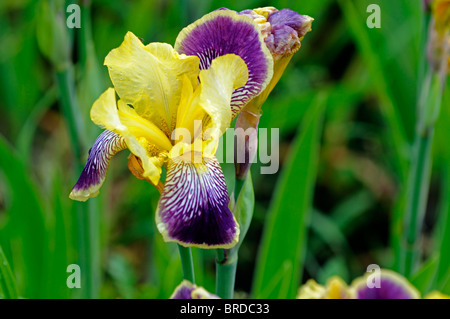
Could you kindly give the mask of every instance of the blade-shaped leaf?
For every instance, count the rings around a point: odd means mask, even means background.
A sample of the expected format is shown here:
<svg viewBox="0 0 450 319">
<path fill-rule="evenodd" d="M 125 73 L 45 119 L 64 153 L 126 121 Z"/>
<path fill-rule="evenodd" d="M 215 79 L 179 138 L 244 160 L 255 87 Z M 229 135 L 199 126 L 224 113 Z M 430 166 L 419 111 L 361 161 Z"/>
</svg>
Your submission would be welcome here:
<svg viewBox="0 0 450 319">
<path fill-rule="evenodd" d="M 19 296 L 15 282 L 14 276 L 9 266 L 9 264 L 5 256 L 1 247 L 0 248 L 0 299 L 17 299 Z"/>
</svg>

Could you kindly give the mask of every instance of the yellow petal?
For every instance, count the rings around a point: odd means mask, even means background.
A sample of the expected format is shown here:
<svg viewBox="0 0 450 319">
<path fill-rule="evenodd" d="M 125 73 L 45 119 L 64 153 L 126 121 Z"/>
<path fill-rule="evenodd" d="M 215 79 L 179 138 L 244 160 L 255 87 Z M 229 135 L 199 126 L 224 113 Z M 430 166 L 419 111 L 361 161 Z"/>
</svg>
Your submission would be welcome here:
<svg viewBox="0 0 450 319">
<path fill-rule="evenodd" d="M 429 293 L 423 298 L 426 299 L 450 299 L 450 296 L 448 295 L 446 295 L 438 291 L 433 291 Z"/>
<path fill-rule="evenodd" d="M 179 142 L 181 137 L 183 137 L 183 141 L 187 143 L 189 139 L 185 136 L 183 131 L 180 132 L 180 129 L 185 129 L 189 131 L 190 137 L 190 142 L 193 142 L 195 135 L 202 132 L 196 132 L 195 121 L 204 121 L 207 116 L 206 112 L 203 108 L 199 106 L 199 101 L 201 90 L 199 86 L 194 90 L 194 87 L 186 76 L 183 80 L 182 92 L 180 101 L 180 105 L 178 109 L 177 117 L 177 121 L 176 128 L 177 132 L 173 132 L 172 139 L 175 143 Z"/>
<path fill-rule="evenodd" d="M 122 131 L 127 128 L 120 122 L 119 116 L 117 110 L 115 91 L 113 88 L 108 88 L 94 103 L 92 107 L 90 112 L 91 120 L 96 124 L 111 131 Z"/>
<path fill-rule="evenodd" d="M 201 92 L 199 101 L 200 105 L 208 114 L 211 120 L 211 124 L 205 123 L 208 127 L 211 140 L 218 142 L 218 139 L 230 125 L 232 117 L 232 113 L 230 103 L 233 90 L 242 86 L 248 81 L 248 70 L 246 64 L 239 56 L 232 54 L 228 54 L 220 57 L 213 60 L 209 69 L 200 71 L 200 78 Z"/>
<path fill-rule="evenodd" d="M 210 117 L 212 124 L 204 123 L 208 131 L 203 137 L 212 143 L 206 144 L 204 151 L 207 156 L 214 155 L 218 144 L 219 138 L 231 124 L 232 116 L 232 111 L 230 105 L 233 90 L 240 87 L 246 83 L 248 79 L 248 70 L 246 64 L 239 56 L 233 54 L 229 54 L 217 58 L 213 60 L 209 69 L 200 71 L 201 92 L 200 99 L 200 104 Z"/>
<path fill-rule="evenodd" d="M 123 125 L 127 127 L 128 131 L 133 135 L 137 137 L 144 137 L 150 143 L 155 145 L 162 150 L 166 150 L 167 151 L 171 149 L 172 145 L 169 139 L 156 125 L 142 117 L 138 115 L 136 111 L 121 100 L 119 100 L 118 105 L 118 112 L 120 121 Z"/>
<path fill-rule="evenodd" d="M 91 109 L 91 118 L 94 123 L 102 127 L 121 135 L 124 139 L 130 151 L 135 155 L 140 158 L 144 171 L 143 176 L 147 178 L 157 186 L 161 173 L 161 168 L 164 162 L 167 152 L 172 146 L 170 141 L 164 133 L 154 124 L 141 117 L 130 107 L 120 99 L 117 104 L 114 89 L 109 88 L 95 101 Z"/>
<path fill-rule="evenodd" d="M 146 46 L 132 33 L 128 31 L 123 42 L 118 48 L 111 51 L 105 59 L 105 63 L 108 67 L 111 79 L 120 98 L 126 103 L 132 104 L 138 114 L 154 123 L 168 135 L 175 126 L 175 119 L 181 93 L 182 76 L 186 75 L 194 84 L 199 71 L 199 58 L 195 56 L 178 55 L 170 45 L 162 43 L 152 43 Z M 138 100 L 144 100 L 145 102 L 134 105 Z"/>
</svg>

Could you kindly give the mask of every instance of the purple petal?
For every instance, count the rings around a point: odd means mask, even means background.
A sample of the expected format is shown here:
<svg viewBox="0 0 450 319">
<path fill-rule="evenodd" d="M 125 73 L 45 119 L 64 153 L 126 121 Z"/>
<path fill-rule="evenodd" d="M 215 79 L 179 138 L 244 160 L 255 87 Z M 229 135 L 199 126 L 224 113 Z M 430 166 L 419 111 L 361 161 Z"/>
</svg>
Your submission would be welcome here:
<svg viewBox="0 0 450 319">
<path fill-rule="evenodd" d="M 170 299 L 219 299 L 219 297 L 215 295 L 210 293 L 203 288 L 202 287 L 198 287 L 190 282 L 186 280 L 182 280 L 184 281 L 178 286 L 177 286 Z"/>
<path fill-rule="evenodd" d="M 230 248 L 238 242 L 239 228 L 233 215 L 228 207 L 229 199 L 224 177 L 220 166 L 216 158 L 203 158 L 203 163 L 189 163 L 177 158 L 168 162 L 166 183 L 158 205 L 158 210 L 156 216 L 156 222 L 159 229 L 166 241 L 174 241 L 186 246 L 193 246 L 207 248 Z"/>
<path fill-rule="evenodd" d="M 190 282 L 185 280 L 179 286 L 178 285 L 170 298 L 171 299 L 192 299 L 191 293 L 195 288 L 195 286 L 191 283 Z"/>
<path fill-rule="evenodd" d="M 106 129 L 103 133 L 101 133 L 90 150 L 87 162 L 78 180 L 69 196 L 72 199 L 80 201 L 85 201 L 90 198 L 98 195 L 100 188 L 105 180 L 110 160 L 116 153 L 128 147 L 127 146 L 123 138 L 119 135 Z"/>
<path fill-rule="evenodd" d="M 297 32 L 299 37 L 303 37 L 308 31 L 304 30 L 306 24 L 310 21 L 310 17 L 305 15 L 301 15 L 293 10 L 287 9 L 282 9 L 275 12 L 268 17 L 268 21 L 272 26 L 272 28 L 276 26 L 287 26 L 291 28 Z"/>
<path fill-rule="evenodd" d="M 379 287 L 374 287 L 370 288 L 366 278 L 368 276 L 359 279 L 355 285 L 355 295 L 356 299 L 416 299 L 420 296 L 417 291 L 405 278 L 398 274 L 391 271 L 382 270 L 380 278 Z"/>
<path fill-rule="evenodd" d="M 311 30 L 312 18 L 306 15 L 301 15 L 298 13 L 289 9 L 283 9 L 269 14 L 267 21 L 270 25 L 270 33 L 265 37 L 265 42 L 272 54 L 280 56 L 297 52 L 300 48 L 301 44 L 300 42 L 307 33 Z"/>
<path fill-rule="evenodd" d="M 273 70 L 273 61 L 270 53 L 265 45 L 264 41 L 257 25 L 248 17 L 240 15 L 233 11 L 224 9 L 212 12 L 192 24 L 181 31 L 176 41 L 175 48 L 178 52 L 188 55 L 197 55 L 200 59 L 200 69 L 208 69 L 212 60 L 220 56 L 227 54 L 234 54 L 238 55 L 243 59 L 247 66 L 249 71 L 249 79 L 245 85 L 235 90 L 232 97 L 231 106 L 234 117 L 249 100 L 260 93 L 267 85 L 271 78 Z"/>
<path fill-rule="evenodd" d="M 272 54 L 277 55 L 283 55 L 283 54 L 295 51 L 300 45 L 300 43 L 298 40 L 298 35 L 296 31 L 290 27 L 285 25 L 279 25 L 272 27 L 271 33 L 265 40 L 267 46 Z"/>
<path fill-rule="evenodd" d="M 251 9 L 246 9 L 244 10 L 239 12 L 239 14 L 243 15 L 247 15 L 251 17 L 251 15 L 255 12 Z"/>
</svg>

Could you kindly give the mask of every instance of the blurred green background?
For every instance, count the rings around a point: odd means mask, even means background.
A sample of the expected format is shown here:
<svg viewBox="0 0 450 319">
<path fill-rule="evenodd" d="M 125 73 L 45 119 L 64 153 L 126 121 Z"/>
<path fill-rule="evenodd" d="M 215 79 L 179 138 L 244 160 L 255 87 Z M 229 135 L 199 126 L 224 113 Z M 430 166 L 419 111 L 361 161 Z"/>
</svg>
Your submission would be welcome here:
<svg viewBox="0 0 450 319">
<path fill-rule="evenodd" d="M 65 25 L 67 4 L 76 2 L 53 1 L 1 0 L 0 6 L 0 244 L 17 285 L 9 294 L 30 298 L 168 298 L 183 278 L 176 244 L 165 244 L 155 226 L 154 215 L 159 193 L 146 182 L 136 179 L 127 169 L 128 151 L 121 152 L 113 159 L 106 182 L 97 198 L 81 203 L 71 201 L 68 196 L 80 173 L 90 147 L 101 130 L 89 120 L 91 103 L 111 84 L 103 59 L 111 49 L 119 47 L 127 30 L 149 42 L 166 42 L 173 45 L 180 29 L 218 7 L 240 10 L 265 6 L 291 9 L 315 18 L 312 29 L 264 106 L 259 128 L 280 128 L 280 172 L 261 176 L 258 163 L 252 166 L 255 207 L 253 220 L 239 254 L 236 287 L 238 297 L 294 297 L 299 284 L 312 277 L 322 284 L 332 275 L 338 275 L 348 282 L 364 273 L 370 263 L 402 272 L 399 264 L 402 247 L 402 224 L 417 116 L 416 108 L 420 87 L 418 77 L 422 50 L 421 37 L 422 1 L 357 0 L 273 1 L 242 0 L 238 1 L 192 0 L 168 1 L 81 1 L 81 29 L 68 29 Z M 424 293 L 436 288 L 450 295 L 450 250 L 448 241 L 450 200 L 449 94 L 448 83 L 433 141 L 431 182 L 420 242 L 421 261 L 408 278 Z M 197 284 L 213 292 L 215 288 L 214 251 L 193 249 Z M 82 289 L 68 289 L 66 284 L 68 264 L 81 265 Z M 381 29 L 368 29 L 366 7 L 373 2 L 381 7 Z M 231 184 L 234 172 L 233 164 L 223 164 L 227 180 Z"/>
</svg>

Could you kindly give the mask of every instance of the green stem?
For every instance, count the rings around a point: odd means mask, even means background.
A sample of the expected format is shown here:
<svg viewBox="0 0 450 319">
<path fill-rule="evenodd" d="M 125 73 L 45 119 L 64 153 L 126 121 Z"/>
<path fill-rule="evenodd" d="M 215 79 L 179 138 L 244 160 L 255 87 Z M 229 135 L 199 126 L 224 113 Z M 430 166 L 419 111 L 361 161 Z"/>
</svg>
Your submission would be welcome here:
<svg viewBox="0 0 450 319">
<path fill-rule="evenodd" d="M 182 265 L 183 277 L 186 280 L 190 281 L 191 283 L 195 283 L 195 279 L 193 263 L 192 252 L 190 247 L 184 247 L 178 244 L 178 247 L 180 255 Z"/>
<path fill-rule="evenodd" d="M 238 257 L 237 259 L 237 252 L 230 254 L 230 250 L 221 249 L 217 249 L 216 268 L 216 293 L 220 298 L 225 299 L 232 299 L 234 295 L 234 290 L 236 273 Z"/>
<path fill-rule="evenodd" d="M 414 146 L 414 162 L 412 163 L 410 185 L 410 190 L 405 218 L 407 228 L 404 234 L 404 242 L 405 246 L 404 253 L 404 267 L 403 272 L 406 276 L 410 276 L 413 272 L 420 256 L 420 251 L 419 238 L 426 208 L 430 180 L 431 160 L 431 150 L 434 128 L 428 128 L 425 132 L 417 134 Z"/>
<path fill-rule="evenodd" d="M 235 279 L 237 266 L 238 254 L 238 247 L 234 246 L 231 250 L 222 249 L 218 249 L 216 253 L 216 294 L 220 297 L 224 299 L 232 299 L 234 294 Z M 239 196 L 245 182 L 245 179 L 236 178 L 235 181 L 234 193 L 235 203 L 237 203 Z"/>
</svg>

